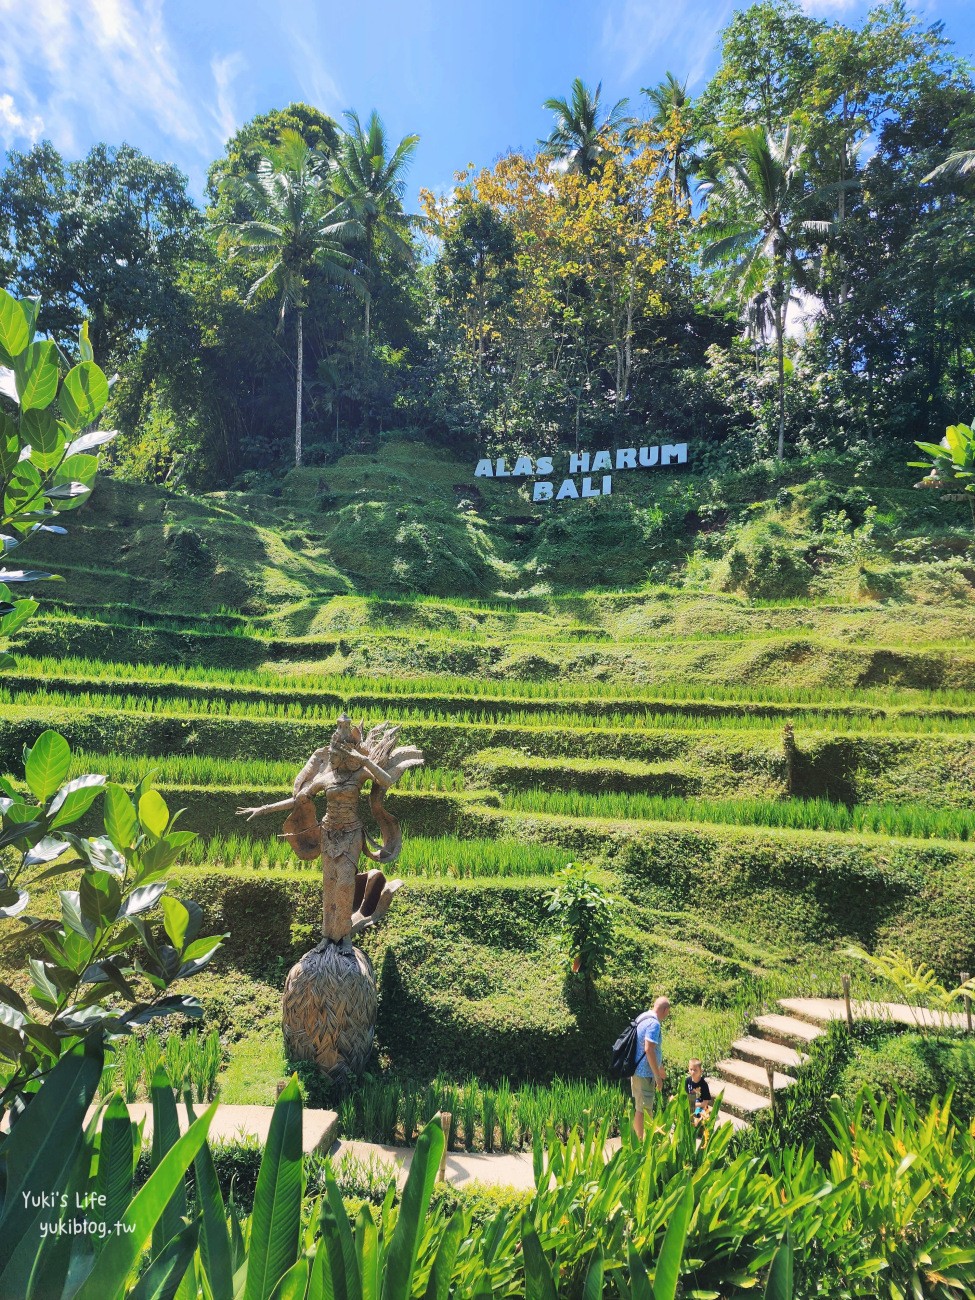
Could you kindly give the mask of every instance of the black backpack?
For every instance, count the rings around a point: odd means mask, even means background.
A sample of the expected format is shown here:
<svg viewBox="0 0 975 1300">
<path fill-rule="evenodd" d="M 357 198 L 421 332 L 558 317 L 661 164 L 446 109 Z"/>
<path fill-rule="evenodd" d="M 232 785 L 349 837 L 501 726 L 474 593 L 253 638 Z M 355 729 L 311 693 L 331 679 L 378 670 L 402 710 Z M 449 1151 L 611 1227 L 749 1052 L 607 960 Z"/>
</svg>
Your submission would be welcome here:
<svg viewBox="0 0 975 1300">
<path fill-rule="evenodd" d="M 643 1053 L 639 1048 L 637 1032 L 638 1017 L 626 1027 L 613 1044 L 609 1069 L 610 1077 L 624 1079 L 632 1077 L 635 1073 L 638 1062 Z"/>
</svg>

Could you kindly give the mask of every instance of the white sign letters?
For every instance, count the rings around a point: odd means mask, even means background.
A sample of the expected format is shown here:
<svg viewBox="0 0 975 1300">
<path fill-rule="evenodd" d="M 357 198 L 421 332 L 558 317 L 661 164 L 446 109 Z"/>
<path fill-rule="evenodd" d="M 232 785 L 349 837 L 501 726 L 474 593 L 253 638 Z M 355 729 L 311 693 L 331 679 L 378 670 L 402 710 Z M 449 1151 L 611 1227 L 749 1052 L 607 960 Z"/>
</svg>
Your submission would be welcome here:
<svg viewBox="0 0 975 1300">
<path fill-rule="evenodd" d="M 626 471 L 686 464 L 688 459 L 688 443 L 609 450 L 569 452 L 565 476 L 557 490 L 552 476 L 554 472 L 554 456 L 518 456 L 509 470 L 505 457 L 479 459 L 474 472 L 475 477 L 508 478 L 534 478 L 532 497 L 533 502 L 588 498 L 611 495 L 613 490 L 612 471 Z M 575 481 L 581 475 L 581 484 Z"/>
</svg>

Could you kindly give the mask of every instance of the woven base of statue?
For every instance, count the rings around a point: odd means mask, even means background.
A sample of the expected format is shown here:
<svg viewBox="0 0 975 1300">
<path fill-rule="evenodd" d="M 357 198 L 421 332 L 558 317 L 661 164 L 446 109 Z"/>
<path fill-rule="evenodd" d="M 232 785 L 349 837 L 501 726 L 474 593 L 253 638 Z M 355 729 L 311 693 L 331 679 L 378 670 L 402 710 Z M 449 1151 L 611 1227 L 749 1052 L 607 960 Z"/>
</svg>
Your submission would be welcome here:
<svg viewBox="0 0 975 1300">
<path fill-rule="evenodd" d="M 290 1059 L 314 1062 L 321 1071 L 337 1082 L 361 1073 L 367 1065 L 372 1048 L 377 1010 L 377 993 L 373 967 L 368 957 L 359 948 L 324 941 L 301 958 L 288 974 L 283 995 L 283 1023 L 285 1050 Z"/>
</svg>

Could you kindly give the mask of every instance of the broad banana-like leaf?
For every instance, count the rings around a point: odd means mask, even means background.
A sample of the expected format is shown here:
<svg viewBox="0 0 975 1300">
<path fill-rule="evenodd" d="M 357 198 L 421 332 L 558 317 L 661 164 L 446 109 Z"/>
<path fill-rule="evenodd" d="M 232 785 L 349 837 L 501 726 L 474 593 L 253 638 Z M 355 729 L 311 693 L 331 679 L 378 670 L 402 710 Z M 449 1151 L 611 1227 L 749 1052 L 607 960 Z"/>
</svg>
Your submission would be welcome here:
<svg viewBox="0 0 975 1300">
<path fill-rule="evenodd" d="M 127 1295 L 127 1300 L 173 1300 L 192 1263 L 199 1232 L 199 1219 L 181 1227 L 180 1231 L 151 1262 L 135 1286 Z"/>
<path fill-rule="evenodd" d="M 134 1155 L 133 1125 L 126 1105 L 119 1092 L 113 1092 L 103 1114 L 95 1189 L 98 1195 L 106 1199 L 98 1204 L 104 1221 L 110 1224 L 120 1221 L 131 1200 L 133 1189 Z"/>
<path fill-rule="evenodd" d="M 205 1140 L 217 1108 L 217 1103 L 213 1103 L 168 1152 L 133 1199 L 120 1222 L 120 1231 L 109 1239 L 91 1274 L 76 1294 L 75 1300 L 113 1300 L 122 1294 L 128 1275 L 138 1262 L 154 1228 L 183 1180 L 186 1172 Z"/>
<path fill-rule="evenodd" d="M 398 1217 L 384 1262 L 382 1300 L 409 1300 L 420 1242 L 446 1139 L 439 1121 L 434 1119 L 428 1123 L 419 1135 L 410 1169 L 403 1191 Z"/>
<path fill-rule="evenodd" d="M 764 1294 L 764 1300 L 793 1300 L 793 1250 L 790 1239 L 787 1235 L 773 1257 Z"/>
<path fill-rule="evenodd" d="M 158 1168 L 163 1158 L 176 1144 L 179 1139 L 179 1124 L 175 1098 L 171 1083 L 163 1065 L 157 1065 L 151 1083 L 151 1097 L 153 1116 L 153 1127 L 151 1151 L 151 1169 Z M 173 1196 L 153 1230 L 152 1254 L 155 1259 L 180 1232 L 187 1212 L 185 1184 L 181 1183 L 176 1188 Z"/>
<path fill-rule="evenodd" d="M 298 1257 L 301 1225 L 302 1167 L 302 1107 L 297 1078 L 293 1076 L 279 1097 L 274 1110 L 255 1190 L 244 1294 L 245 1300 L 267 1300 Z"/>
<path fill-rule="evenodd" d="M 357 1216 L 355 1238 L 362 1300 L 379 1300 L 381 1281 L 381 1259 L 377 1228 L 368 1205 L 362 1205 Z"/>
<path fill-rule="evenodd" d="M 522 1219 L 522 1241 L 525 1277 L 525 1292 L 526 1300 L 558 1300 L 558 1293 L 555 1280 L 537 1234 L 526 1215 Z"/>
<path fill-rule="evenodd" d="M 628 1262 L 630 1278 L 630 1295 L 633 1300 L 654 1300 L 653 1291 L 646 1268 L 639 1254 L 634 1247 L 630 1245 L 628 1255 Z"/>
<path fill-rule="evenodd" d="M 39 1220 L 55 1217 L 45 1196 L 62 1195 L 84 1142 L 84 1116 L 97 1088 L 103 1066 L 103 1054 L 100 1046 L 90 1041 L 79 1044 L 63 1056 L 0 1147 L 0 1192 L 3 1198 L 0 1208 L 0 1295 L 17 1295 L 24 1279 L 15 1285 L 9 1271 L 15 1252 L 19 1257 L 18 1274 L 23 1267 L 23 1251 L 17 1251 L 23 1242 L 36 1253 L 42 1245 Z"/>
<path fill-rule="evenodd" d="M 208 1143 L 204 1143 L 194 1158 L 195 1194 L 196 1207 L 201 1212 L 200 1243 L 201 1262 L 212 1300 L 233 1300 L 233 1279 L 235 1271 L 227 1213 L 220 1188 L 212 1155 Z M 195 1122 L 196 1117 L 187 1091 L 185 1102 L 189 1117 Z"/>
<path fill-rule="evenodd" d="M 654 1274 L 653 1291 L 654 1300 L 675 1300 L 687 1234 L 694 1205 L 693 1185 L 688 1181 L 683 1194 L 672 1215 L 659 1253 Z"/>
<path fill-rule="evenodd" d="M 325 1249 L 327 1264 L 326 1288 L 330 1285 L 334 1300 L 361 1300 L 362 1294 L 359 1273 L 359 1265 L 354 1239 L 338 1186 L 334 1178 L 329 1174 L 326 1184 L 326 1197 L 322 1210 L 321 1224 L 323 1240 L 318 1250 Z"/>
<path fill-rule="evenodd" d="M 445 1229 L 432 1265 L 424 1300 L 448 1300 L 451 1278 L 458 1251 L 466 1231 L 466 1224 L 464 1214 L 458 1210 L 451 1218 Z"/>
<path fill-rule="evenodd" d="M 603 1294 L 604 1263 L 603 1254 L 601 1248 L 597 1247 L 587 1270 L 583 1291 L 583 1300 L 602 1300 Z"/>
</svg>

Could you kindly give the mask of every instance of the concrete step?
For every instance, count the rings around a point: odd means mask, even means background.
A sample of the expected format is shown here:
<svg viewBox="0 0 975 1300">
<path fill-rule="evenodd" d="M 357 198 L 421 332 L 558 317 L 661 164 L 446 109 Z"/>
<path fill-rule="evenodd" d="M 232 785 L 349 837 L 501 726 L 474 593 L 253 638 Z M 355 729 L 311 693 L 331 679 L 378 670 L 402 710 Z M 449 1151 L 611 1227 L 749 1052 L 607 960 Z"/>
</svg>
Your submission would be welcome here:
<svg viewBox="0 0 975 1300">
<path fill-rule="evenodd" d="M 756 1062 L 763 1067 L 766 1061 L 784 1071 L 797 1071 L 809 1058 L 791 1047 L 767 1039 L 750 1036 L 745 1036 L 733 1042 L 730 1049 L 731 1056 L 745 1061 Z"/>
<path fill-rule="evenodd" d="M 726 1080 L 709 1077 L 708 1082 L 712 1096 L 717 1099 L 719 1092 L 723 1094 L 721 1104 L 722 1113 L 727 1112 L 747 1120 L 758 1111 L 769 1108 L 770 1103 L 768 1097 L 760 1095 L 750 1089 Z"/>
<path fill-rule="evenodd" d="M 752 1128 L 751 1124 L 737 1115 L 722 1108 L 717 1118 L 717 1124 L 729 1124 L 734 1130 L 738 1131 Z"/>
<path fill-rule="evenodd" d="M 823 1031 L 821 1027 L 788 1015 L 772 1013 L 758 1016 L 752 1021 L 751 1029 L 754 1036 L 797 1048 L 806 1046 L 822 1035 Z"/>
<path fill-rule="evenodd" d="M 714 1071 L 720 1078 L 753 1090 L 765 1097 L 769 1097 L 768 1078 L 764 1065 L 737 1059 L 724 1059 L 716 1063 Z M 777 1091 L 790 1087 L 795 1081 L 794 1077 L 776 1070 L 774 1074 L 774 1086 Z"/>
<path fill-rule="evenodd" d="M 789 1016 L 823 1028 L 834 1019 L 845 1019 L 845 1003 L 840 999 L 800 998 L 778 999 L 778 1006 Z"/>
</svg>

